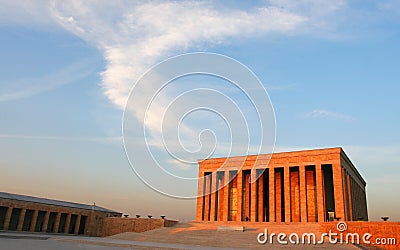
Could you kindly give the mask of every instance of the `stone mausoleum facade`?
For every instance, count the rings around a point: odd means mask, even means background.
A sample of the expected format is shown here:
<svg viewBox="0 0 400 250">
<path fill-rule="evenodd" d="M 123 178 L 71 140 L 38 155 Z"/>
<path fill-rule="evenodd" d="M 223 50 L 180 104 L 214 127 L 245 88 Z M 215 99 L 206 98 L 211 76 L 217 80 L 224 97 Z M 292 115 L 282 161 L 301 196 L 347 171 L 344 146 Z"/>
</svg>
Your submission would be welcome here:
<svg viewBox="0 0 400 250">
<path fill-rule="evenodd" d="M 94 205 L 89 205 L 63 201 L 42 198 L 23 195 L 0 192 L 0 230 L 36 232 L 83 235 L 92 236 L 102 236 L 103 225 L 104 219 L 110 217 L 121 217 L 122 213 L 111 210 Z"/>
<path fill-rule="evenodd" d="M 336 220 L 354 221 L 359 220 L 368 220 L 366 193 L 366 183 L 360 174 L 345 153 L 342 148 L 328 148 L 323 149 L 234 157 L 199 160 L 199 177 L 196 217 L 196 221 L 241 221 L 264 222 L 322 222 Z"/>
</svg>

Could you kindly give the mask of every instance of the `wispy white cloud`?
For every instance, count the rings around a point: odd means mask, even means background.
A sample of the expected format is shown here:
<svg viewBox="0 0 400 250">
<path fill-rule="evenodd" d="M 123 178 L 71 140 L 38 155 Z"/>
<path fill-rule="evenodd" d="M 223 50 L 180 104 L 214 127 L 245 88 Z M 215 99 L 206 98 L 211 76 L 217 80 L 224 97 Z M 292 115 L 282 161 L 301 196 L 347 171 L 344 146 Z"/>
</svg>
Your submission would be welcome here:
<svg viewBox="0 0 400 250">
<path fill-rule="evenodd" d="M 55 22 L 51 15 L 51 0 L 46 0 L 38 1 L 32 0 L 16 1 L 0 0 L 0 26 L 14 25 L 27 26 L 31 28 L 46 29 L 55 29 L 60 27 L 57 22 Z"/>
<path fill-rule="evenodd" d="M 106 61 L 106 68 L 101 74 L 101 86 L 105 95 L 116 107 L 123 109 L 129 92 L 132 86 L 145 71 L 152 65 L 173 54 L 223 43 L 230 43 L 232 39 L 279 34 L 287 35 L 300 34 L 314 30 L 321 32 L 323 26 L 329 26 L 325 21 L 327 16 L 335 13 L 346 5 L 344 1 L 339 1 L 323 3 L 313 0 L 296 1 L 278 0 L 265 1 L 264 4 L 245 9 L 224 8 L 222 4 L 217 4 L 207 1 L 99 1 L 93 1 L 71 0 L 72 1 L 26 1 L 14 4 L 8 3 L 4 5 L 7 12 L 12 13 L 3 16 L 3 22 L 10 20 L 28 23 L 30 19 L 36 19 L 41 24 L 50 20 L 101 50 Z"/>
<path fill-rule="evenodd" d="M 265 89 L 266 87 L 267 91 L 286 91 L 293 90 L 297 87 L 296 86 L 295 84 L 266 84 Z"/>
<path fill-rule="evenodd" d="M 338 28 L 344 23 L 346 23 L 347 17 L 351 15 L 355 15 L 355 11 L 349 10 L 348 5 L 349 1 L 345 0 L 330 1 L 308 0 L 295 1 L 287 0 L 267 0 L 268 3 L 286 10 L 292 13 L 298 13 L 308 18 L 308 22 L 298 30 L 297 34 L 306 34 L 319 37 L 338 39 L 342 39 L 344 35 L 342 29 Z"/>
<path fill-rule="evenodd" d="M 192 50 L 204 49 L 214 45 L 231 43 L 237 39 L 244 39 L 252 37 L 261 37 L 266 38 L 272 34 L 276 34 L 288 36 L 329 30 L 331 23 L 327 22 L 327 18 L 346 6 L 345 1 L 323 2 L 312 0 L 293 1 L 277 0 L 266 1 L 260 5 L 244 9 L 227 8 L 222 4 L 216 4 L 210 1 L 100 1 L 71 0 L 67 1 L 36 2 L 35 7 L 31 7 L 32 1 L 24 7 L 32 10 L 35 14 L 25 14 L 30 17 L 37 18 L 38 6 L 43 6 L 43 15 L 48 15 L 58 25 L 96 47 L 101 51 L 105 60 L 105 69 L 101 74 L 101 86 L 106 97 L 118 108 L 123 109 L 125 105 L 130 89 L 138 79 L 149 67 L 171 55 Z M 160 95 L 159 99 L 152 104 L 154 113 L 147 114 L 146 127 L 159 129 L 160 120 L 170 97 Z M 318 112 L 311 116 L 320 116 L 342 118 L 339 114 Z M 142 106 L 136 106 L 133 111 L 139 114 L 145 111 Z M 152 86 L 142 91 L 144 95 L 151 95 Z M 187 133 L 191 133 L 191 129 L 186 129 Z M 19 9 L 14 6 L 13 11 Z M 6 18 L 13 18 L 9 14 Z"/>
<path fill-rule="evenodd" d="M 243 38 L 272 34 L 290 34 L 297 32 L 297 28 L 308 21 L 307 17 L 277 7 L 271 4 L 256 7 L 246 10 L 217 8 L 207 1 L 145 1 L 141 2 L 121 1 L 99 4 L 95 2 L 77 1 L 53 2 L 52 14 L 57 22 L 72 33 L 99 48 L 105 57 L 106 68 L 101 74 L 101 86 L 105 95 L 116 107 L 123 109 L 132 86 L 149 67 L 171 55 L 223 43 L 227 43 L 234 38 Z M 169 103 L 172 99 L 167 93 L 163 92 L 153 102 L 150 110 L 146 110 L 146 106 L 134 105 L 130 111 L 140 120 L 146 112 L 146 120 L 142 121 L 154 140 L 160 140 L 161 126 L 168 127 L 167 120 L 162 120 Z M 141 90 L 140 99 L 149 100 L 154 93 L 153 85 Z M 195 138 L 192 129 L 183 125 L 181 129 L 187 137 Z M 179 120 L 178 114 L 171 114 L 172 119 Z"/>
<path fill-rule="evenodd" d="M 66 141 L 76 141 L 85 142 L 83 141 L 89 142 L 110 143 L 116 143 L 120 144 L 122 140 L 122 136 L 106 137 L 76 137 L 60 136 L 32 135 L 28 135 L 8 134 L 0 134 L 0 138 L 3 139 L 24 140 L 45 140 Z"/>
<path fill-rule="evenodd" d="M 398 0 L 387 0 L 385 1 L 381 1 L 377 2 L 378 8 L 380 10 L 387 13 L 387 12 L 391 13 L 400 14 L 400 1 Z"/>
<path fill-rule="evenodd" d="M 329 119 L 340 120 L 350 121 L 355 120 L 355 118 L 351 116 L 336 112 L 320 109 L 316 109 L 309 112 L 304 113 L 304 117 L 313 118 Z"/>
<path fill-rule="evenodd" d="M 183 52 L 204 45 L 212 45 L 226 42 L 230 38 L 237 37 L 241 38 L 274 32 L 290 34 L 297 27 L 307 21 L 306 17 L 285 10 L 271 5 L 257 7 L 247 11 L 241 10 L 223 10 L 214 8 L 209 2 L 183 1 L 179 2 L 171 1 L 172 2 L 147 1 L 142 3 L 120 2 L 111 6 L 107 4 L 101 7 L 96 3 L 82 1 L 74 1 L 54 4 L 53 14 L 58 22 L 71 32 L 100 48 L 103 52 L 108 67 L 102 74 L 102 85 L 105 94 L 118 108 L 123 108 L 130 89 L 135 81 L 152 65 L 177 51 Z"/>
<path fill-rule="evenodd" d="M 318 19 L 314 17 L 320 17 L 318 20 L 322 20 L 320 18 L 323 17 L 328 18 L 326 17 L 333 14 L 337 11 L 347 6 L 348 1 L 344 0 L 333 1 L 327 2 L 316 0 L 303 0 L 299 1 L 283 0 L 267 0 L 267 2 L 277 7 L 283 8 L 296 13 L 301 13 L 306 16 L 312 17 L 312 18 L 316 23 Z"/>
<path fill-rule="evenodd" d="M 94 72 L 93 59 L 85 59 L 81 61 L 70 65 L 57 71 L 44 76 L 20 79 L 16 81 L 8 82 L 0 82 L 0 102 L 5 101 L 9 101 L 23 98 L 31 96 L 54 89 L 62 86 L 76 81 L 85 77 Z"/>
</svg>

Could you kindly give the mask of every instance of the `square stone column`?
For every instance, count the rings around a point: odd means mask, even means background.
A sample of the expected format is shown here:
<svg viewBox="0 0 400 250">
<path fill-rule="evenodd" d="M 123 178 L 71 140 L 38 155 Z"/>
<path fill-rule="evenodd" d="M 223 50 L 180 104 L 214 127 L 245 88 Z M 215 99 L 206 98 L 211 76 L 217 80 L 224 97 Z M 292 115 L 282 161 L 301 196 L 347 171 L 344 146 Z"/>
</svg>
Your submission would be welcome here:
<svg viewBox="0 0 400 250">
<path fill-rule="evenodd" d="M 228 206 L 229 202 L 229 179 L 230 177 L 229 172 L 227 169 L 224 173 L 224 177 L 223 182 L 225 186 L 224 187 L 221 191 L 225 192 L 224 193 L 223 207 L 224 207 L 222 218 L 223 218 L 223 221 L 228 221 L 228 217 L 229 213 L 228 209 L 229 205 Z"/>
<path fill-rule="evenodd" d="M 204 202 L 203 204 L 204 190 L 204 172 L 199 172 L 198 187 L 198 193 L 196 211 L 196 221 L 202 221 L 203 215 L 203 210 Z"/>
<path fill-rule="evenodd" d="M 290 203 L 291 199 L 290 197 L 291 193 L 290 170 L 288 164 L 287 166 L 284 166 L 284 189 L 285 215 L 281 215 L 284 216 L 285 216 L 285 222 L 291 222 L 291 205 Z"/>
<path fill-rule="evenodd" d="M 217 219 L 216 217 L 215 219 L 216 213 L 216 195 L 217 177 L 217 173 L 215 170 L 211 175 L 211 190 L 210 197 L 211 201 L 210 212 L 210 221 L 216 221 Z"/>
<path fill-rule="evenodd" d="M 344 203 L 345 213 L 344 211 L 345 217 L 342 219 L 346 221 L 349 219 L 348 200 L 348 196 L 347 175 L 347 171 L 343 168 L 342 167 L 342 171 L 343 187 Z"/>
<path fill-rule="evenodd" d="M 251 182 L 253 183 L 250 183 L 251 187 L 251 194 L 250 201 L 251 199 L 250 206 L 251 204 L 250 211 L 250 221 L 254 222 L 256 221 L 256 217 L 257 201 L 256 202 L 257 194 L 257 181 L 254 181 L 257 175 L 256 173 L 256 169 L 253 169 L 255 170 L 251 172 Z"/>
<path fill-rule="evenodd" d="M 61 214 L 62 213 L 58 211 L 56 217 L 55 221 L 54 230 L 53 232 L 56 233 L 58 233 L 60 222 Z"/>
<path fill-rule="evenodd" d="M 29 231 L 32 232 L 36 231 L 35 230 L 37 219 L 39 211 L 40 210 L 35 210 L 32 216 L 32 219 L 30 229 Z"/>
<path fill-rule="evenodd" d="M 21 213 L 19 217 L 17 229 L 17 231 L 22 231 L 24 220 L 26 212 L 26 208 L 22 208 Z"/>
<path fill-rule="evenodd" d="M 368 212 L 366 196 L 366 191 L 364 187 L 362 190 L 361 200 L 362 198 L 362 208 L 360 210 L 365 220 L 368 221 Z"/>
<path fill-rule="evenodd" d="M 341 161 L 335 162 L 337 163 L 332 164 L 333 179 L 334 189 L 335 209 L 335 215 L 337 218 L 341 218 L 341 220 L 345 220 L 345 215 L 344 194 L 343 187 L 342 168 L 340 162 Z"/>
<path fill-rule="evenodd" d="M 14 207 L 10 207 L 12 206 L 8 207 L 5 218 L 4 223 L 3 229 L 5 230 L 9 230 L 9 226 L 11 218 L 12 212 Z"/>
<path fill-rule="evenodd" d="M 353 220 L 353 209 L 352 192 L 351 186 L 352 182 L 352 178 L 351 175 L 347 175 L 348 192 L 349 202 L 349 207 L 350 215 L 349 213 L 350 219 L 351 220 Z"/>
<path fill-rule="evenodd" d="M 216 205 L 215 210 L 215 221 L 220 221 L 222 220 L 223 208 L 224 208 L 223 205 L 223 172 L 219 171 L 216 174 L 216 186 L 215 201 Z"/>
<path fill-rule="evenodd" d="M 42 232 L 46 232 L 48 227 L 49 218 L 50 214 L 50 211 L 46 211 L 46 212 L 43 223 L 43 227 Z"/>
<path fill-rule="evenodd" d="M 269 212 L 269 221 L 272 222 L 276 222 L 275 209 L 275 172 L 273 167 L 269 167 L 271 168 L 268 168 L 269 174 Z"/>
<path fill-rule="evenodd" d="M 74 234 L 78 234 L 79 232 L 79 228 L 81 219 L 81 215 L 78 215 L 76 221 L 75 227 L 74 230 Z"/>
<path fill-rule="evenodd" d="M 211 219 L 210 212 L 210 204 L 211 186 L 211 174 L 207 174 L 204 179 L 205 191 L 205 196 L 204 203 L 205 201 L 204 208 L 204 221 L 208 221 Z"/>
<path fill-rule="evenodd" d="M 258 183 L 258 208 L 257 206 L 258 212 L 258 221 L 261 222 L 265 221 L 265 215 L 266 211 L 264 211 L 264 175 L 265 171 L 268 171 L 268 169 L 266 169 L 257 181 Z"/>
<path fill-rule="evenodd" d="M 278 222 L 282 222 L 282 218 L 286 215 L 282 214 L 282 187 L 281 189 L 283 181 L 282 175 L 280 171 L 276 171 L 274 170 L 275 181 L 274 185 L 275 199 L 275 221 Z"/>
<path fill-rule="evenodd" d="M 243 174 L 242 169 L 240 169 L 238 170 L 237 179 L 237 212 L 236 221 L 242 221 L 242 210 L 243 204 L 242 205 L 243 198 L 242 200 L 243 192 Z"/>
<path fill-rule="evenodd" d="M 315 166 L 316 172 L 316 179 L 317 199 L 317 210 L 318 208 L 317 214 L 318 218 L 318 222 L 324 222 L 325 220 L 325 213 L 324 194 L 324 186 L 322 169 L 322 165 L 319 163 L 318 162 Z"/>
<path fill-rule="evenodd" d="M 69 233 L 69 229 L 71 220 L 71 213 L 68 213 L 67 216 L 65 227 L 64 233 L 68 234 Z"/>
<path fill-rule="evenodd" d="M 224 182 L 225 172 L 221 171 L 218 171 L 217 174 L 217 188 L 218 194 L 216 194 L 217 202 L 217 208 L 216 221 L 222 221 L 224 216 L 225 207 L 224 202 Z"/>
<path fill-rule="evenodd" d="M 308 221 L 307 214 L 307 199 L 306 188 L 305 165 L 300 165 L 302 166 L 299 166 L 300 192 L 300 214 L 301 222 L 306 222 Z"/>
<path fill-rule="evenodd" d="M 341 219 L 347 221 L 348 219 L 348 211 L 347 194 L 347 190 L 346 173 L 347 172 L 342 166 L 342 178 L 343 190 L 343 194 L 344 212 L 344 218 Z"/>
</svg>

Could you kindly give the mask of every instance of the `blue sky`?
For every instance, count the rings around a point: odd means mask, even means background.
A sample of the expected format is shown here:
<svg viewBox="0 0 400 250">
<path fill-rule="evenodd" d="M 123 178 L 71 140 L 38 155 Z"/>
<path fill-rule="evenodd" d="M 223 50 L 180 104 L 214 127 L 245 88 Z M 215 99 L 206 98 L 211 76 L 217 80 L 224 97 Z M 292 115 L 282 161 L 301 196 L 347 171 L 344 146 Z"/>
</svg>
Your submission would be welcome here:
<svg viewBox="0 0 400 250">
<path fill-rule="evenodd" d="M 0 1 L 0 63 L 0 170 L 0 190 L 5 191 L 97 204 L 133 215 L 140 214 L 166 215 L 178 219 L 194 219 L 195 202 L 163 196 L 143 184 L 134 174 L 125 155 L 121 137 L 121 125 L 123 109 L 130 90 L 141 75 L 151 66 L 171 56 L 189 52 L 202 51 L 220 53 L 236 59 L 250 68 L 259 78 L 267 90 L 275 111 L 276 121 L 276 151 L 342 146 L 367 182 L 367 194 L 370 219 L 377 220 L 384 215 L 400 221 L 398 196 L 400 172 L 400 132 L 399 104 L 400 1 L 325 1 L 306 0 L 296 1 L 274 0 L 270 1 L 206 1 L 202 2 L 180 1 L 102 1 L 98 2 L 84 1 L 24 1 L 18 2 Z M 194 86 L 201 86 L 208 78 L 196 77 Z M 205 124 L 194 120 L 187 124 L 203 128 Z M 206 83 L 208 88 L 219 81 L 214 79 Z M 197 173 L 192 167 L 188 173 Z"/>
</svg>

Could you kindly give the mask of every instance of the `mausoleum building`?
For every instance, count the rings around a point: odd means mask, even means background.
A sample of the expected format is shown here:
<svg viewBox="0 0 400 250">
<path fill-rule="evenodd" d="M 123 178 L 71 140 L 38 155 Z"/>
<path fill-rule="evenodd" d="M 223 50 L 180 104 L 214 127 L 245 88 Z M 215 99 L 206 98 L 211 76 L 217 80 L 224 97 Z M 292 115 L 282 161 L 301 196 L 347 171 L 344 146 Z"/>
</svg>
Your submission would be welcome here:
<svg viewBox="0 0 400 250">
<path fill-rule="evenodd" d="M 241 221 L 264 222 L 322 222 L 336 219 L 345 221 L 368 220 L 366 193 L 366 183 L 341 147 L 280 153 L 199 160 L 199 176 L 196 221 Z"/>
</svg>

